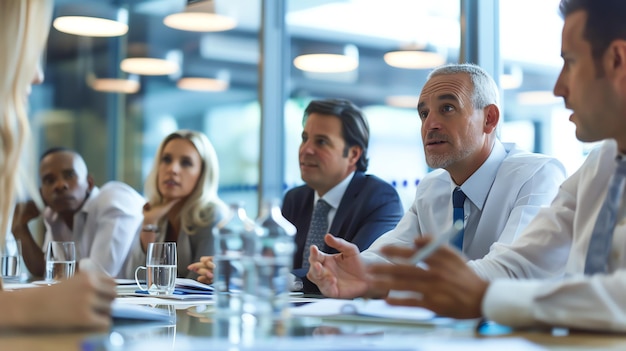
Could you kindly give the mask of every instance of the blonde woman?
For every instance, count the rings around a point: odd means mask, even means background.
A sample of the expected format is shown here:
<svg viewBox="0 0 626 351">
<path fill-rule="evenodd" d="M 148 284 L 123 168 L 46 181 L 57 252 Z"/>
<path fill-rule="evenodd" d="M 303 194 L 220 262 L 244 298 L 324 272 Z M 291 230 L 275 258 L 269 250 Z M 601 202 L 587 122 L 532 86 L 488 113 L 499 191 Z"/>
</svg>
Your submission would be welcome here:
<svg viewBox="0 0 626 351">
<path fill-rule="evenodd" d="M 26 107 L 26 100 L 32 84 L 41 83 L 43 76 L 39 68 L 39 62 L 49 31 L 52 12 L 52 0 L 0 0 L 0 181 L 0 233 L 6 233 L 10 216 L 12 216 L 17 191 L 25 189 L 27 184 L 21 184 L 19 176 L 24 147 L 30 139 Z M 110 314 L 111 302 L 116 296 L 115 281 L 99 273 L 90 274 L 83 272 L 64 282 L 52 286 L 8 292 L 0 290 L 0 329 L 29 328 L 61 329 L 76 328 L 91 329 L 96 328 L 105 329 L 111 324 Z M 0 235 L 0 244 L 4 244 L 5 236 Z M 27 188 L 33 189 L 34 185 Z"/>
<path fill-rule="evenodd" d="M 147 244 L 154 242 L 177 242 L 178 277 L 197 278 L 197 273 L 188 270 L 188 265 L 199 260 L 203 256 L 214 255 L 214 242 L 211 229 L 223 215 L 226 208 L 217 195 L 219 172 L 217 157 L 214 148 L 203 133 L 190 130 L 180 130 L 169 135 L 164 139 L 158 149 L 153 166 L 146 180 L 144 189 L 148 202 L 144 207 L 144 221 L 127 262 L 127 275 L 132 278 L 136 267 L 145 264 Z"/>
</svg>

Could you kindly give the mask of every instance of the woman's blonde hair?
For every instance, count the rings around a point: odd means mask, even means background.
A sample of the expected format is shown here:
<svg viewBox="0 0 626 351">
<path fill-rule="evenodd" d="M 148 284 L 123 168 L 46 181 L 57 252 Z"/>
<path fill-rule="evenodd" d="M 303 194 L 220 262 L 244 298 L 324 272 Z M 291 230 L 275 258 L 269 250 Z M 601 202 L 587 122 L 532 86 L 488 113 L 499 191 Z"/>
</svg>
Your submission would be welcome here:
<svg viewBox="0 0 626 351">
<path fill-rule="evenodd" d="M 167 136 L 161 143 L 156 154 L 152 168 L 147 177 L 144 188 L 145 195 L 151 205 L 160 204 L 163 200 L 162 196 L 158 189 L 157 178 L 159 165 L 161 161 L 162 154 L 164 149 L 169 142 L 176 139 L 184 139 L 190 141 L 198 152 L 202 161 L 202 168 L 200 176 L 196 185 L 192 192 L 187 198 L 180 211 L 181 225 L 189 234 L 194 234 L 197 228 L 207 226 L 216 221 L 218 212 L 224 209 L 225 205 L 219 198 L 217 193 L 219 180 L 219 167 L 216 153 L 208 138 L 201 132 L 190 130 L 179 130 Z"/>
<path fill-rule="evenodd" d="M 34 183 L 29 185 L 19 176 L 25 163 L 20 162 L 26 143 L 30 140 L 30 129 L 27 114 L 26 93 L 36 74 L 49 31 L 52 13 L 53 0 L 1 0 L 0 5 L 0 156 L 0 207 L 0 241 L 4 242 L 5 237 L 12 214 L 16 196 L 22 194 L 27 190 L 35 189 Z"/>
</svg>

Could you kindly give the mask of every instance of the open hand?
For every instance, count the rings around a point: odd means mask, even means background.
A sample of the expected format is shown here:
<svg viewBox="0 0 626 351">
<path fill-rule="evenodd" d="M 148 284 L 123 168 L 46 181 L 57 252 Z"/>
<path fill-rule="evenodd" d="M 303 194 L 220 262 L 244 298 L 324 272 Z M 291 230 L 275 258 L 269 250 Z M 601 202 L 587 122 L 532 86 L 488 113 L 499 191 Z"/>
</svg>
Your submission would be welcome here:
<svg viewBox="0 0 626 351">
<path fill-rule="evenodd" d="M 352 298 L 364 295 L 368 293 L 368 283 L 366 277 L 367 275 L 364 264 L 359 256 L 359 250 L 357 246 L 340 238 L 336 238 L 330 234 L 326 234 L 324 238 L 326 244 L 338 250 L 339 254 L 327 254 L 322 252 L 314 245 L 310 247 L 310 254 L 309 259 L 310 267 L 306 277 L 315 283 L 323 294 L 328 297 L 339 298 Z"/>
<path fill-rule="evenodd" d="M 414 292 L 414 296 L 386 297 L 388 304 L 424 307 L 440 315 L 456 318 L 477 318 L 481 316 L 482 300 L 489 283 L 481 279 L 466 263 L 463 257 L 455 250 L 447 246 L 442 246 L 424 261 L 426 268 L 407 264 L 374 264 L 367 268 L 370 275 L 370 284 L 376 289 Z M 387 246 L 382 249 L 382 253 L 392 260 L 396 258 L 409 258 L 417 249 L 394 246 Z M 417 248 L 425 246 L 432 238 L 417 238 L 415 242 Z"/>
</svg>

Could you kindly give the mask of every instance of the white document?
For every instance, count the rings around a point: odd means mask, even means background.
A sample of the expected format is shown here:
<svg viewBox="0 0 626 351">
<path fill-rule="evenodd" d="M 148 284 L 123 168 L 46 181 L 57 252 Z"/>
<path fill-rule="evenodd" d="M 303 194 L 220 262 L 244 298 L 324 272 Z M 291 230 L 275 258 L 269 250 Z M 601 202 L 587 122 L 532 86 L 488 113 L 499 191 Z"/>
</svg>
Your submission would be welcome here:
<svg viewBox="0 0 626 351">
<path fill-rule="evenodd" d="M 112 304 L 111 316 L 116 319 L 152 321 L 169 322 L 175 322 L 176 316 L 167 310 L 148 306 L 131 304 L 121 303 L 115 300 Z"/>
<path fill-rule="evenodd" d="M 319 317 L 342 316 L 356 316 L 371 317 L 402 320 L 405 321 L 427 321 L 435 318 L 435 313 L 426 309 L 417 307 L 393 306 L 380 299 L 370 300 L 358 299 L 352 300 L 324 298 L 301 306 L 291 308 L 290 310 L 293 316 L 315 316 Z"/>
</svg>

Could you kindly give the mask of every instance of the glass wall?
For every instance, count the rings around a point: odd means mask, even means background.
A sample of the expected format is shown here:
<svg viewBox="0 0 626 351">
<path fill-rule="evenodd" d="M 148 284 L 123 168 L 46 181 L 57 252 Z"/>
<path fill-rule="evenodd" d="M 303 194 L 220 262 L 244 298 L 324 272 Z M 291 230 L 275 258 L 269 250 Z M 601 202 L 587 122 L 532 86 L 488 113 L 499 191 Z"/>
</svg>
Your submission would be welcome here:
<svg viewBox="0 0 626 351">
<path fill-rule="evenodd" d="M 86 6 L 101 10 L 96 16 L 104 17 L 109 10 L 127 12 L 129 32 L 121 37 L 95 38 L 68 34 L 52 28 L 48 46 L 45 84 L 34 89 L 32 104 L 35 130 L 40 152 L 54 145 L 77 149 L 84 157 L 98 185 L 112 179 L 123 180 L 141 192 L 145 178 L 152 167 L 158 146 L 166 135 L 178 129 L 193 129 L 205 132 L 216 148 L 221 167 L 220 194 L 225 201 L 244 201 L 252 214 L 256 214 L 259 152 L 259 125 L 260 117 L 257 88 L 258 82 L 260 4 L 259 0 L 204 2 L 167 1 L 101 1 L 70 0 L 56 2 L 55 18 L 66 14 L 81 15 Z M 164 23 L 168 15 L 194 11 L 219 14 L 234 20 L 234 28 L 222 31 L 195 31 L 172 28 Z M 126 58 L 162 59 L 178 68 L 169 73 L 128 74 L 120 67 Z M 138 91 L 124 93 L 100 91 L 96 82 L 103 78 L 126 79 L 139 84 Z M 204 85 L 183 86 L 186 78 L 202 78 Z M 148 69 L 147 64 L 143 63 L 140 69 Z"/>
<path fill-rule="evenodd" d="M 57 0 L 54 17 L 66 14 L 79 14 L 85 7 L 127 14 L 128 34 L 110 38 L 85 37 L 51 30 L 46 61 L 46 83 L 34 88 L 31 98 L 31 111 L 37 152 L 53 146 L 64 146 L 76 149 L 84 156 L 98 185 L 113 179 L 124 181 L 141 191 L 158 146 L 164 135 L 181 128 L 201 130 L 209 136 L 217 151 L 221 166 L 220 195 L 227 202 L 244 201 L 251 216 L 256 216 L 262 168 L 260 135 L 263 121 L 259 89 L 262 79 L 283 81 L 285 91 L 267 92 L 265 98 L 276 99 L 284 109 L 276 142 L 284 141 L 283 159 L 277 167 L 284 176 L 283 190 L 302 183 L 299 172 L 298 157 L 303 110 L 311 99 L 336 97 L 349 99 L 362 107 L 369 120 L 371 131 L 369 171 L 395 185 L 406 208 L 412 201 L 416 185 L 428 170 L 423 158 L 419 121 L 415 109 L 418 94 L 430 68 L 397 68 L 384 58 L 387 53 L 398 50 L 423 51 L 440 58 L 440 63 L 459 62 L 461 42 L 461 0 L 385 0 L 284 0 L 285 74 L 278 70 L 263 71 L 260 66 L 264 44 L 259 38 L 263 32 L 262 5 L 282 3 L 257 0 L 165 1 L 143 0 Z M 557 13 L 558 0 L 536 0 L 521 2 L 493 0 L 499 5 L 500 41 L 492 46 L 501 56 L 504 116 L 503 141 L 514 141 L 531 150 L 553 154 L 562 160 L 571 172 L 580 164 L 589 147 L 576 141 L 562 102 L 550 95 L 561 64 L 559 56 L 561 20 Z M 171 28 L 163 22 L 168 15 L 196 11 L 218 14 L 234 20 L 235 26 L 227 30 L 203 32 Z M 328 73 L 299 69 L 292 61 L 301 54 L 340 53 L 357 60 L 356 68 L 341 72 Z M 180 67 L 173 72 L 159 75 L 130 74 L 119 69 L 123 59 L 134 57 L 161 58 Z M 98 78 L 127 79 L 139 85 L 137 92 L 118 93 L 98 91 L 95 83 Z M 218 79 L 217 87 L 190 88 L 181 87 L 181 78 Z M 475 15 L 463 20 L 478 21 Z"/>
<path fill-rule="evenodd" d="M 370 162 L 368 173 L 374 174 L 394 185 L 399 193 L 406 210 L 414 198 L 415 186 L 428 170 L 423 157 L 420 132 L 421 124 L 416 112 L 417 98 L 428 72 L 433 66 L 418 59 L 412 62 L 425 65 L 419 68 L 400 68 L 389 64 L 384 57 L 387 53 L 399 50 L 422 51 L 439 55 L 441 60 L 435 65 L 450 62 L 458 62 L 460 38 L 460 6 L 458 0 L 434 1 L 386 1 L 383 7 L 379 1 L 363 0 L 347 1 L 312 1 L 300 3 L 293 1 L 286 18 L 292 46 L 292 60 L 302 54 L 317 53 L 332 53 L 349 45 L 355 52 L 358 65 L 355 69 L 344 72 L 323 73 L 300 69 L 291 63 L 290 99 L 285 114 L 286 136 L 286 184 L 290 187 L 301 183 L 298 164 L 298 149 L 302 127 L 302 113 L 309 101 L 318 98 L 346 98 L 361 106 L 370 124 L 371 136 L 369 152 Z"/>
<path fill-rule="evenodd" d="M 565 109 L 563 100 L 554 96 L 552 91 L 561 68 L 562 62 L 560 55 L 561 33 L 563 22 L 558 13 L 559 0 L 531 0 L 523 2 L 507 1 L 500 1 L 500 45 L 504 71 L 502 86 L 504 93 L 505 118 L 508 122 L 503 130 L 502 138 L 517 142 L 528 149 L 552 155 L 559 159 L 566 167 L 569 175 L 580 166 L 592 145 L 579 142 L 575 137 L 574 126 L 568 119 L 571 112 Z"/>
</svg>

